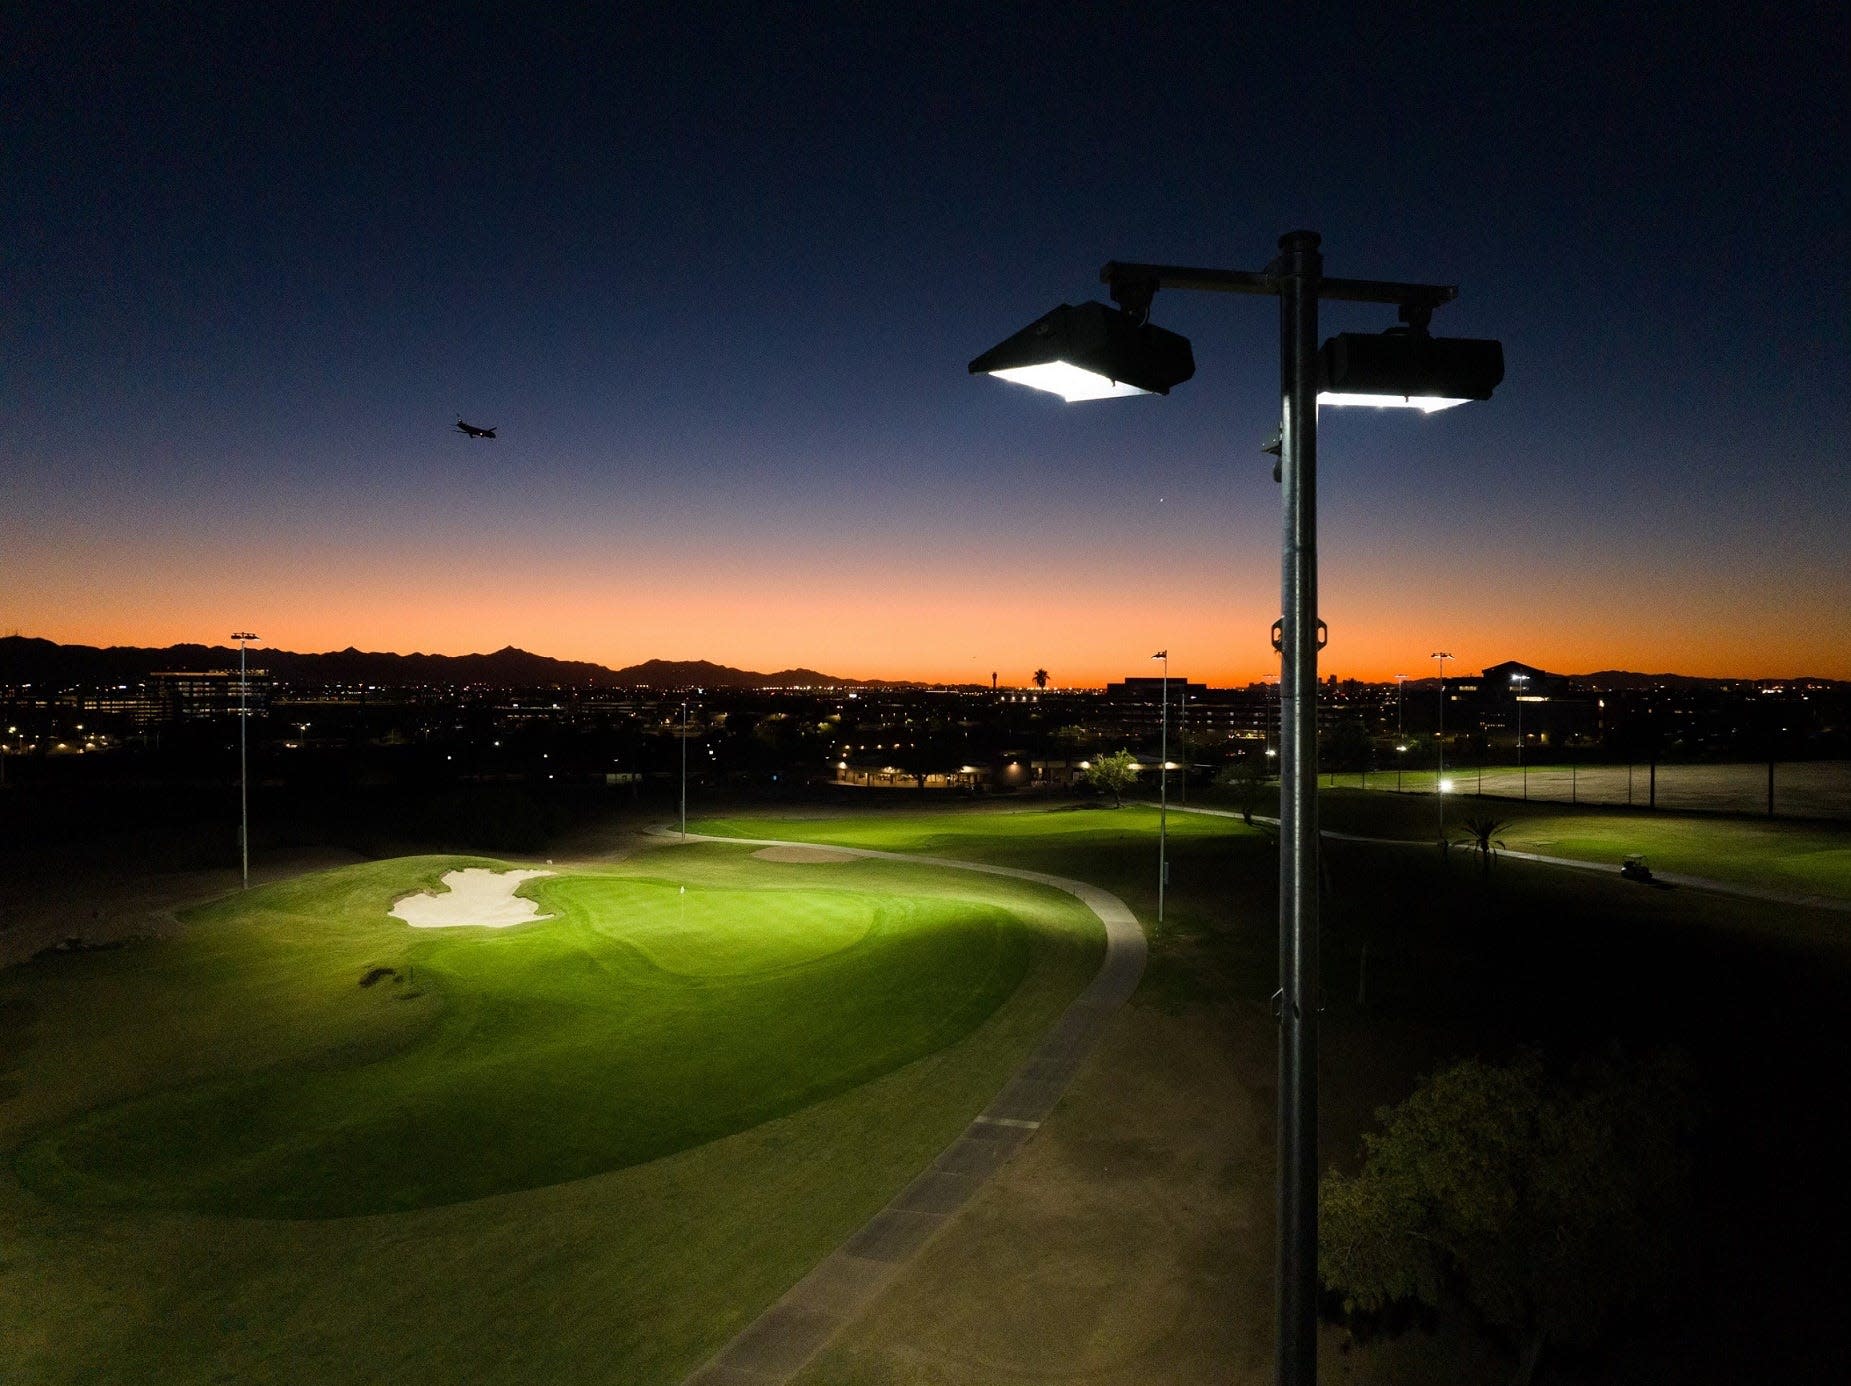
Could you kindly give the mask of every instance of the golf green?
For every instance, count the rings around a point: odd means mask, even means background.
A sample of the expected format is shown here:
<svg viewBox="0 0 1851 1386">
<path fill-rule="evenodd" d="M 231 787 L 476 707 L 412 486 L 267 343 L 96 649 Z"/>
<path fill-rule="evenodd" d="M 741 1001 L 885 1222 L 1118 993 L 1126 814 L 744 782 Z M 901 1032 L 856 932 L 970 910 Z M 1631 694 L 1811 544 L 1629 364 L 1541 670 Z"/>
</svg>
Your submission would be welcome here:
<svg viewBox="0 0 1851 1386">
<path fill-rule="evenodd" d="M 113 980 L 144 1008 L 138 1028 L 119 1016 L 112 1023 L 147 1043 L 151 1017 L 169 1014 L 176 1037 L 211 1027 L 201 1044 L 178 1041 L 146 1085 L 37 1132 L 16 1154 L 18 1175 L 37 1194 L 71 1202 L 265 1217 L 320 1218 L 419 1208 L 567 1181 L 651 1160 L 779 1117 L 903 1066 L 964 1037 L 1011 996 L 1029 968 L 1044 924 L 974 889 L 927 883 L 925 870 L 863 862 L 772 865 L 717 846 L 690 850 L 679 868 L 581 870 L 528 881 L 518 890 L 554 918 L 504 928 L 413 929 L 386 913 L 394 901 L 460 866 L 502 864 L 429 857 L 365 864 L 251 892 L 198 911 L 184 942 L 133 957 L 137 970 Z"/>
</svg>

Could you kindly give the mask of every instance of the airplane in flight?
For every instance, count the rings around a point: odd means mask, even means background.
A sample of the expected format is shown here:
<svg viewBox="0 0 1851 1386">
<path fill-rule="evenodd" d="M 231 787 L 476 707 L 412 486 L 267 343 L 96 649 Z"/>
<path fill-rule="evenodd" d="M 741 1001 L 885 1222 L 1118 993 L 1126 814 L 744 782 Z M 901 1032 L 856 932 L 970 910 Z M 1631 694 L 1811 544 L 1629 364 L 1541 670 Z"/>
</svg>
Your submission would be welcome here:
<svg viewBox="0 0 1851 1386">
<path fill-rule="evenodd" d="M 472 438 L 495 439 L 497 435 L 495 426 L 485 427 L 479 427 L 471 425 L 459 418 L 456 425 L 458 431 Z"/>
</svg>

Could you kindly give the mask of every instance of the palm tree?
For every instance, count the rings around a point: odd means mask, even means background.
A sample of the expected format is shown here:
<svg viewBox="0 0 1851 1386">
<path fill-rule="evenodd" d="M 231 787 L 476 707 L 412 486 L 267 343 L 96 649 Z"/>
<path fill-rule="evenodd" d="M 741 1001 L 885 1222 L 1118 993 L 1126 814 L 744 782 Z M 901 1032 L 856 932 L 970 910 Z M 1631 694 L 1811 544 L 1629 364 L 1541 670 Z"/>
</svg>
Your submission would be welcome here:
<svg viewBox="0 0 1851 1386">
<path fill-rule="evenodd" d="M 1510 825 L 1507 821 L 1497 819 L 1485 812 L 1477 812 L 1468 816 L 1464 822 L 1465 836 L 1460 839 L 1461 843 L 1480 854 L 1483 872 L 1488 876 L 1491 864 L 1498 850 L 1506 848 L 1506 843 L 1497 835 Z"/>
<path fill-rule="evenodd" d="M 1033 674 L 1032 679 L 1038 690 L 1045 690 L 1049 680 L 1049 672 L 1044 668 L 1038 668 Z"/>
</svg>

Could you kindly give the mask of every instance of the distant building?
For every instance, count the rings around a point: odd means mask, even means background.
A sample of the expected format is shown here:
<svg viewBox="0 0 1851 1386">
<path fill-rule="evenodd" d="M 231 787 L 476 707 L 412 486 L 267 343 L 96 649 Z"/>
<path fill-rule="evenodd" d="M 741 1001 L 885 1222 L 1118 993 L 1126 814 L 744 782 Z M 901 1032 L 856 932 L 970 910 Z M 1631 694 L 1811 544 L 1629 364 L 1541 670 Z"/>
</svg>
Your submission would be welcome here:
<svg viewBox="0 0 1851 1386">
<path fill-rule="evenodd" d="M 1445 680 L 1446 725 L 1449 736 L 1473 732 L 1482 733 L 1486 745 L 1516 747 L 1519 741 L 1533 749 L 1555 747 L 1599 734 L 1601 704 L 1566 677 L 1514 660 L 1486 667 L 1477 677 L 1463 676 Z"/>
<path fill-rule="evenodd" d="M 185 671 L 162 671 L 149 674 L 147 704 L 151 721 L 174 722 L 236 718 L 242 704 L 251 715 L 259 715 L 269 707 L 273 683 L 268 670 L 251 669 L 242 682 L 237 670 Z"/>
</svg>

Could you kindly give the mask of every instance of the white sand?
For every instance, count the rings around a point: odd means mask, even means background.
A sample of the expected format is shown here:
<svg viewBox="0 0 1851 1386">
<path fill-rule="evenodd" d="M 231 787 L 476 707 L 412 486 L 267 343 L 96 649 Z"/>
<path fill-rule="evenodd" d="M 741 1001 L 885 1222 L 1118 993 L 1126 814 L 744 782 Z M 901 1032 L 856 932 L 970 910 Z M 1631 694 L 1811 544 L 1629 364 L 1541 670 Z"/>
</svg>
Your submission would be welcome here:
<svg viewBox="0 0 1851 1386">
<path fill-rule="evenodd" d="M 418 928 L 473 926 L 498 928 L 555 918 L 539 915 L 537 902 L 513 895 L 518 885 L 528 879 L 556 874 L 546 870 L 512 870 L 501 874 L 485 868 L 470 868 L 446 873 L 442 878 L 447 894 L 418 893 L 398 901 L 388 913 Z"/>
<path fill-rule="evenodd" d="M 855 853 L 826 847 L 791 846 L 768 846 L 752 854 L 755 858 L 784 863 L 818 863 L 851 861 L 859 859 Z"/>
</svg>

